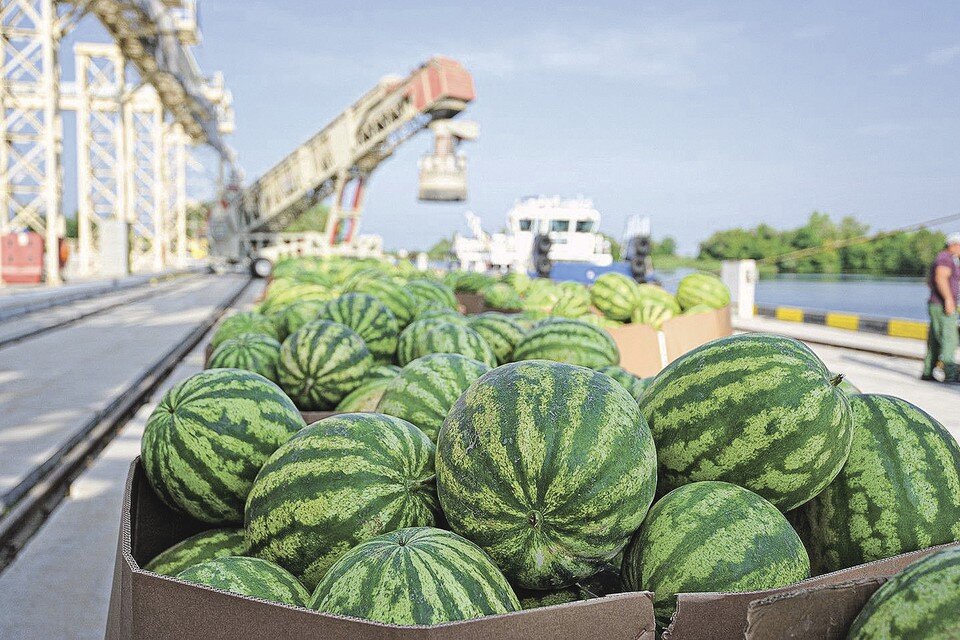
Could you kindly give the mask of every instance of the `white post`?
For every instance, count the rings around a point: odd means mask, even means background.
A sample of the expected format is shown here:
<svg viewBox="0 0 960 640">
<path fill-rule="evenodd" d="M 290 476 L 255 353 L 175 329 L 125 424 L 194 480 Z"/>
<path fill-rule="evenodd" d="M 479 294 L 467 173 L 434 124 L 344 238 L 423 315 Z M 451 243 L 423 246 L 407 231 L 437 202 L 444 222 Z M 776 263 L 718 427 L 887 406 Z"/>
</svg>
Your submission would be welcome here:
<svg viewBox="0 0 960 640">
<path fill-rule="evenodd" d="M 75 51 L 77 98 L 77 113 L 76 117 L 77 127 L 77 184 L 78 200 L 77 204 L 78 244 L 78 271 L 81 276 L 88 276 L 92 273 L 93 261 L 92 220 L 95 214 L 93 210 L 90 152 L 90 109 L 88 91 L 88 68 L 89 58 Z"/>
<path fill-rule="evenodd" d="M 741 318 L 750 318 L 754 316 L 756 283 L 758 282 L 756 260 L 737 260 L 735 261 L 724 261 L 721 266 L 721 278 L 731 292 L 731 306 L 734 316 Z"/>
<path fill-rule="evenodd" d="M 43 80 L 42 87 L 44 103 L 44 163 L 46 175 L 44 176 L 45 234 L 45 278 L 48 285 L 60 284 L 59 257 L 59 240 L 61 208 L 61 197 L 60 132 L 61 123 L 59 105 L 58 37 L 56 33 L 57 12 L 55 0 L 43 0 L 42 8 L 41 36 L 42 40 Z"/>
</svg>

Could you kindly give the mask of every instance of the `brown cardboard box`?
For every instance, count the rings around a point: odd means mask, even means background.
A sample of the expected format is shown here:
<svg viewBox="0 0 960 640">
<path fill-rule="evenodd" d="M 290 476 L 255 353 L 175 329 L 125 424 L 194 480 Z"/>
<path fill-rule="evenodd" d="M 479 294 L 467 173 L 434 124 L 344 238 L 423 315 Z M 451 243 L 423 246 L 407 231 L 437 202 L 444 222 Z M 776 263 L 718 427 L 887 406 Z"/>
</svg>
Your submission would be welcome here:
<svg viewBox="0 0 960 640">
<path fill-rule="evenodd" d="M 150 489 L 138 459 L 131 466 L 124 497 L 117 557 L 106 634 L 106 640 L 140 639 L 145 640 L 227 639 L 366 640 L 481 640 L 505 638 L 627 640 L 655 640 L 651 595 L 639 593 L 619 594 L 600 599 L 428 627 L 400 627 L 335 616 L 246 597 L 188 583 L 142 570 L 141 566 L 165 548 L 207 527 L 165 506 Z"/>
<path fill-rule="evenodd" d="M 284 638 L 338 640 L 469 640 L 512 638 L 555 640 L 654 640 L 654 622 L 651 595 L 646 593 L 624 593 L 586 601 L 430 627 L 399 627 L 334 616 L 236 595 L 144 571 L 140 567 L 169 546 L 208 527 L 166 506 L 153 494 L 138 459 L 131 466 L 126 483 L 106 639 L 115 640 L 135 638 L 155 640 Z M 776 638 L 841 638 L 866 599 L 885 580 L 919 558 L 960 543 L 953 543 L 847 569 L 778 589 L 736 594 L 681 594 L 673 623 L 664 635 L 664 640 L 772 640 Z"/>
<path fill-rule="evenodd" d="M 729 307 L 710 312 L 684 316 L 678 316 L 665 322 L 659 332 L 648 326 L 637 324 L 626 324 L 608 330 L 618 347 L 621 357 L 621 366 L 628 371 L 641 377 L 649 377 L 657 374 L 668 364 L 694 348 L 713 340 L 731 335 L 732 327 Z"/>
</svg>

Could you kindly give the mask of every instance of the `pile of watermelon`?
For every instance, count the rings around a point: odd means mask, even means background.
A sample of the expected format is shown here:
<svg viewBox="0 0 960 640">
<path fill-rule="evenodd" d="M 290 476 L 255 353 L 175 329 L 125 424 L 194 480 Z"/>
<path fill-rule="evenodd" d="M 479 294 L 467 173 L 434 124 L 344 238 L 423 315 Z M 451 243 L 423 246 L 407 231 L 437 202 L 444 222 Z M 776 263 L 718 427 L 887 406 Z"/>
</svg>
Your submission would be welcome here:
<svg viewBox="0 0 960 640">
<path fill-rule="evenodd" d="M 653 591 L 658 626 L 668 626 L 680 592 L 745 592 L 788 585 L 816 575 L 960 539 L 960 446 L 937 420 L 902 399 L 856 392 L 801 342 L 773 335 L 743 334 L 707 343 L 676 360 L 653 379 L 641 380 L 618 366 L 619 351 L 607 332 L 595 323 L 549 314 L 537 320 L 494 312 L 465 317 L 457 309 L 454 290 L 467 285 L 479 291 L 492 284 L 524 288 L 525 300 L 549 298 L 530 280 L 489 281 L 475 273 L 441 278 L 370 261 L 300 260 L 281 264 L 258 310 L 227 317 L 215 333 L 214 367 L 181 382 L 165 395 L 147 423 L 140 456 L 150 484 L 166 504 L 209 526 L 209 530 L 179 543 L 145 565 L 148 570 L 259 598 L 388 624 L 435 624 L 630 591 Z M 960 610 L 957 554 L 928 563 L 946 576 L 937 581 L 924 570 L 887 583 L 861 615 L 856 638 L 874 638 L 897 600 L 911 598 L 910 589 L 934 589 L 954 612 Z M 601 278 L 593 301 L 567 287 L 556 299 L 573 313 L 586 303 L 623 319 L 637 312 Z M 706 304 L 712 289 L 699 278 L 677 293 L 684 305 Z M 307 426 L 299 411 L 316 409 L 340 412 Z"/>
</svg>

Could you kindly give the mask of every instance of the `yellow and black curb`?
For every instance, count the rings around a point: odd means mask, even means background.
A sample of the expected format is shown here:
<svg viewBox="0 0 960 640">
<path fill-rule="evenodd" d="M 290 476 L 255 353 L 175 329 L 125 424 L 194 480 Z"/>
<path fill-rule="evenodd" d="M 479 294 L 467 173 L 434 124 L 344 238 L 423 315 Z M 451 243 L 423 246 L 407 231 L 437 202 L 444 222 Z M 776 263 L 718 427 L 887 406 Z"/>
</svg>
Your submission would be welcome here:
<svg viewBox="0 0 960 640">
<path fill-rule="evenodd" d="M 816 311 L 798 308 L 778 306 L 758 306 L 754 307 L 756 315 L 784 321 L 813 324 L 854 331 L 858 331 L 910 339 L 927 340 L 928 322 L 894 318 L 879 318 L 847 313 Z"/>
</svg>

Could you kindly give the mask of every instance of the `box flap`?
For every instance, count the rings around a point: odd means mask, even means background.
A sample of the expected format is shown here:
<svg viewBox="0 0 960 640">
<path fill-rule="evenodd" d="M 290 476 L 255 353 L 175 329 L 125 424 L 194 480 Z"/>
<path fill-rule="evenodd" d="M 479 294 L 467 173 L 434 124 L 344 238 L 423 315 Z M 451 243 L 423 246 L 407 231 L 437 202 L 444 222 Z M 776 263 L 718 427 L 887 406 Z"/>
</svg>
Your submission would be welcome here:
<svg viewBox="0 0 960 640">
<path fill-rule="evenodd" d="M 631 373 L 644 378 L 656 375 L 665 365 L 662 355 L 660 340 L 657 332 L 651 327 L 641 324 L 626 324 L 618 327 L 609 328 L 608 331 L 613 338 L 620 352 L 620 366 Z"/>
<path fill-rule="evenodd" d="M 843 640 L 856 616 L 876 590 L 885 582 L 886 578 L 879 577 L 851 582 L 823 585 L 777 595 L 749 603 L 747 614 L 746 640 L 776 640 L 816 638 L 820 640 Z"/>
</svg>

